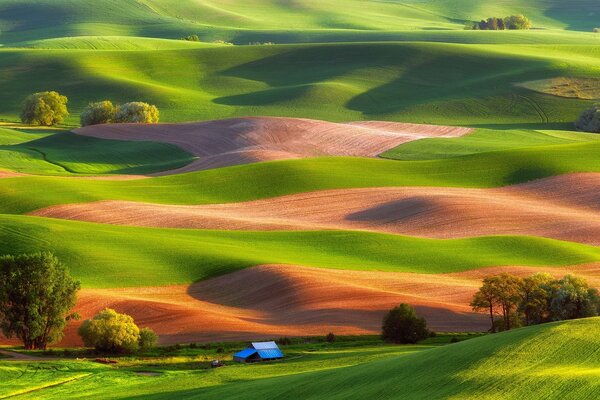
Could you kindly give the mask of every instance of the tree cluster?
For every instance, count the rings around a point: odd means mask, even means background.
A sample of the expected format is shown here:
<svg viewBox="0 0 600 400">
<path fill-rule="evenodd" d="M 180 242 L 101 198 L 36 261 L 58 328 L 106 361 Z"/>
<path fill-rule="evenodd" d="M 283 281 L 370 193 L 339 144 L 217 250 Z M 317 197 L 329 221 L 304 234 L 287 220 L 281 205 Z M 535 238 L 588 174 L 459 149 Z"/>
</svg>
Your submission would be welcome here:
<svg viewBox="0 0 600 400">
<path fill-rule="evenodd" d="M 384 317 L 382 327 L 382 338 L 387 341 L 400 344 L 413 344 L 430 336 L 431 334 L 427 327 L 425 319 L 417 316 L 414 308 L 407 304 L 403 303 L 389 311 Z"/>
<path fill-rule="evenodd" d="M 79 317 L 75 314 L 71 314 L 70 310 L 74 307 L 80 284 L 71 277 L 66 269 L 52 253 L 37 253 L 12 256 L 6 256 L 0 257 L 0 326 L 4 335 L 8 338 L 15 336 L 22 341 L 26 349 L 46 349 L 48 344 L 58 341 L 62 338 L 64 329 L 68 320 Z"/>
<path fill-rule="evenodd" d="M 159 123 L 159 111 L 157 107 L 144 102 L 132 102 L 123 104 L 115 107 L 110 100 L 103 101 L 89 104 L 80 116 L 80 122 L 82 126 L 112 123 Z"/>
<path fill-rule="evenodd" d="M 505 273 L 499 275 L 491 276 L 484 279 L 483 284 L 473 298 L 471 305 L 474 311 L 484 311 L 489 314 L 492 332 L 507 330 L 524 325 L 533 325 L 547 322 L 596 316 L 600 314 L 600 296 L 598 290 L 590 287 L 584 278 L 571 275 L 567 275 L 560 279 L 554 279 L 551 275 L 544 273 L 538 273 L 526 278 L 522 278 Z"/>
<path fill-rule="evenodd" d="M 201 41 L 198 35 L 194 34 L 193 34 L 181 38 L 180 40 L 196 42 L 200 42 Z"/>
<path fill-rule="evenodd" d="M 149 328 L 140 329 L 135 323 L 132 317 L 128 315 L 117 313 L 115 310 L 106 308 L 91 319 L 85 321 L 79 328 L 78 332 L 85 345 L 89 347 L 93 347 L 98 351 L 112 353 L 133 353 L 139 350 L 146 350 L 155 346 L 158 339 L 156 333 Z"/>
<path fill-rule="evenodd" d="M 467 29 L 476 30 L 527 30 L 532 28 L 532 22 L 526 17 L 522 15 L 514 15 L 501 18 L 491 17 L 486 20 L 481 20 L 480 22 L 470 23 L 467 24 Z"/>
<path fill-rule="evenodd" d="M 575 128 L 581 131 L 595 133 L 600 133 L 600 104 L 597 104 L 592 107 L 583 111 L 582 113 L 575 123 Z"/>
</svg>

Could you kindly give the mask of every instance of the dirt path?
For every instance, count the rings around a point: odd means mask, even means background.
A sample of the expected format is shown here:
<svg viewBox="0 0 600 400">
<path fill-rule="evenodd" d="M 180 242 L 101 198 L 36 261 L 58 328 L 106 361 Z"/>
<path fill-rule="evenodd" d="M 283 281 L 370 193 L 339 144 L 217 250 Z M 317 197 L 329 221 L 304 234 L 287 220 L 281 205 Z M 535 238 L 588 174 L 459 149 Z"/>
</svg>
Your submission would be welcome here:
<svg viewBox="0 0 600 400">
<path fill-rule="evenodd" d="M 0 357 L 0 362 L 7 361 L 44 361 L 54 360 L 58 359 L 53 357 L 52 358 L 48 357 L 39 357 L 12 351 L 0 349 L 0 354 L 8 358 Z"/>
</svg>

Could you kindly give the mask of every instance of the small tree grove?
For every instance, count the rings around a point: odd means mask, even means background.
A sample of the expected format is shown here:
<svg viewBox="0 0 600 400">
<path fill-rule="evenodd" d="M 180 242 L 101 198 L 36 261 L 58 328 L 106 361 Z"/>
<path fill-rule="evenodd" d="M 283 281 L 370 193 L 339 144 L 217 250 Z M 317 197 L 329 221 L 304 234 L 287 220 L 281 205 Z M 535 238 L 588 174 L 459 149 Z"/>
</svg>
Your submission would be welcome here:
<svg viewBox="0 0 600 400">
<path fill-rule="evenodd" d="M 131 103 L 126 103 L 117 107 L 114 118 L 114 122 L 119 123 L 159 123 L 159 111 L 157 107 L 144 102 L 129 102 Z"/>
<path fill-rule="evenodd" d="M 486 312 L 489 316 L 492 332 L 507 330 L 524 325 L 533 325 L 546 322 L 597 316 L 600 312 L 600 296 L 598 290 L 590 287 L 585 279 L 568 274 L 561 279 L 554 279 L 550 274 L 538 273 L 526 278 L 522 278 L 505 273 L 498 275 L 487 277 L 483 280 L 483 284 L 473 298 L 471 306 L 474 311 Z"/>
<path fill-rule="evenodd" d="M 116 112 L 116 108 L 110 100 L 106 100 L 100 102 L 90 103 L 83 111 L 80 116 L 80 125 L 85 126 L 110 123 L 114 120 Z"/>
</svg>

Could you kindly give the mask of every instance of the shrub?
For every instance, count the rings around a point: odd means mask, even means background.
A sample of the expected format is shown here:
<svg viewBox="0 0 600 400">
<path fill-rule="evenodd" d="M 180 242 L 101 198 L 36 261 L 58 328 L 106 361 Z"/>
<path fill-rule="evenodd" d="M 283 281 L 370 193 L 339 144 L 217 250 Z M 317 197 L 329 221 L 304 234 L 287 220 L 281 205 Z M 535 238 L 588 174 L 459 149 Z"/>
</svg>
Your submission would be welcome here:
<svg viewBox="0 0 600 400">
<path fill-rule="evenodd" d="M 181 40 L 187 41 L 198 42 L 200 42 L 201 41 L 198 35 L 194 34 L 181 38 Z"/>
<path fill-rule="evenodd" d="M 120 314 L 111 309 L 105 309 L 90 320 L 86 320 L 80 327 L 78 332 L 86 346 L 93 347 L 99 351 L 114 353 L 133 353 L 139 349 L 141 336 L 140 330 L 131 316 L 124 314 Z M 146 339 L 148 339 L 149 334 L 145 331 Z"/>
<path fill-rule="evenodd" d="M 460 339 L 457 337 L 455 336 L 451 338 L 450 343 L 456 343 L 460 342 Z"/>
<path fill-rule="evenodd" d="M 506 29 L 513 30 L 527 30 L 532 28 L 532 22 L 526 17 L 522 15 L 514 15 L 504 18 L 504 25 Z"/>
<path fill-rule="evenodd" d="M 588 109 L 584 110 L 578 119 L 575 123 L 576 129 L 587 132 L 600 133 L 600 105 L 597 104 L 592 107 Z"/>
<path fill-rule="evenodd" d="M 116 109 L 111 101 L 106 100 L 100 102 L 90 103 L 85 109 L 80 116 L 80 122 L 82 126 L 87 126 L 91 125 L 104 124 L 111 122 L 115 117 Z"/>
<path fill-rule="evenodd" d="M 159 123 L 159 111 L 156 106 L 141 102 L 130 102 L 117 107 L 114 119 L 114 122 L 121 123 Z"/>
<path fill-rule="evenodd" d="M 394 308 L 387 313 L 383 320 L 382 333 L 382 338 L 385 340 L 402 344 L 415 343 L 428 337 L 429 333 L 427 328 L 425 319 L 417 317 L 415 310 L 409 304 L 403 304 Z"/>
<path fill-rule="evenodd" d="M 290 338 L 286 337 L 282 337 L 277 340 L 277 342 L 278 344 L 283 345 L 290 345 L 292 344 L 292 340 Z"/>
<path fill-rule="evenodd" d="M 47 126 L 51 126 L 62 123 L 69 114 L 67 108 L 68 98 L 54 91 L 49 92 L 43 92 L 35 93 L 27 97 L 23 105 L 23 109 L 21 115 L 21 120 L 24 124 Z"/>
<path fill-rule="evenodd" d="M 139 333 L 139 348 L 142 350 L 147 350 L 151 349 L 155 347 L 158 341 L 158 336 L 152 329 L 148 328 L 142 328 Z"/>
<path fill-rule="evenodd" d="M 336 337 L 334 333 L 331 332 L 326 335 L 325 340 L 330 343 L 332 343 L 336 341 Z"/>
<path fill-rule="evenodd" d="M 594 28 L 593 31 L 595 33 L 600 33 L 600 28 Z"/>
</svg>

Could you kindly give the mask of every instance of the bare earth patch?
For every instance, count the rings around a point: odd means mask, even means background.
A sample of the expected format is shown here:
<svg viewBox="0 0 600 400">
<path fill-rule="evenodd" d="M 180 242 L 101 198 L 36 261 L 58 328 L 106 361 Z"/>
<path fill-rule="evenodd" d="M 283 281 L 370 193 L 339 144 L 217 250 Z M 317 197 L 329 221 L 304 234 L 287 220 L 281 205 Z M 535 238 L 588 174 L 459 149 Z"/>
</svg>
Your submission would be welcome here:
<svg viewBox="0 0 600 400">
<path fill-rule="evenodd" d="M 506 234 L 533 235 L 596 245 L 600 245 L 600 173 L 582 173 L 558 176 L 504 188 L 481 189 L 419 187 L 347 189 L 311 192 L 241 203 L 193 206 L 162 205 L 120 201 L 105 201 L 81 204 L 58 205 L 33 212 L 31 215 L 111 224 L 154 227 L 237 230 L 310 230 L 333 229 L 366 230 L 434 238 L 450 238 Z"/>
<path fill-rule="evenodd" d="M 264 161 L 323 156 L 351 156 L 374 157 L 405 142 L 430 137 L 458 137 L 469 133 L 473 130 L 469 128 L 439 126 L 389 122 L 371 122 L 337 123 L 305 119 L 268 117 L 250 117 L 204 122 L 172 124 L 115 124 L 90 126 L 74 130 L 77 134 L 106 139 L 136 141 L 153 141 L 174 144 L 200 158 L 183 168 L 156 174 L 161 175 L 194 171 Z"/>
<path fill-rule="evenodd" d="M 542 93 L 561 97 L 591 100 L 600 98 L 600 79 L 594 78 L 582 78 L 560 77 L 555 78 L 525 82 L 517 85 L 532 90 Z"/>
</svg>

